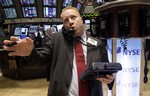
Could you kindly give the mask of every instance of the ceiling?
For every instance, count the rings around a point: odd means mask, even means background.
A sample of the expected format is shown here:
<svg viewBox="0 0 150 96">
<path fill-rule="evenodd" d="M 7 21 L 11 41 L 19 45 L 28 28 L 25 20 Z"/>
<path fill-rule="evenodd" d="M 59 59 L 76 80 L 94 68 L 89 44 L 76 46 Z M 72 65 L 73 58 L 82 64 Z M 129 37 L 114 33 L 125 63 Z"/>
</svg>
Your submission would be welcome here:
<svg viewBox="0 0 150 96">
<path fill-rule="evenodd" d="M 83 13 L 84 11 L 84 9 L 86 5 L 85 5 L 88 0 L 7 0 L 1 0 L 0 9 L 1 11 L 0 12 L 3 18 L 5 19 L 9 19 L 24 18 L 46 18 L 44 17 L 51 18 L 59 18 L 60 16 L 61 11 L 64 7 L 65 6 L 69 6 L 66 4 L 64 4 L 64 1 L 69 3 L 69 2 L 73 1 L 72 2 L 71 6 L 77 7 L 78 6 L 80 12 Z M 49 11 L 52 10 L 54 11 L 51 13 L 50 14 L 52 15 L 49 15 L 46 13 L 43 12 L 46 11 L 44 12 Z M 51 2 L 48 5 L 47 1 Z M 11 8 L 13 9 L 9 10 L 7 9 Z M 34 2 L 33 3 L 32 5 L 32 2 L 33 1 L 36 1 Z M 31 4 L 27 3 L 30 2 L 31 2 Z M 46 2 L 44 5 L 44 1 Z M 29 8 L 25 8 L 27 7 L 31 7 Z M 35 8 L 31 8 L 32 7 L 36 7 Z M 13 2 L 11 3 L 10 1 L 11 1 Z M 26 1 L 26 3 L 23 2 Z M 6 5 L 6 6 L 3 5 L 7 4 Z M 53 1 L 53 5 L 52 3 Z M 56 5 L 55 3 L 56 1 Z M 6 12 L 7 11 L 7 14 Z M 54 12 L 55 11 L 57 12 Z M 35 14 L 37 15 L 34 15 Z M 46 16 L 47 15 L 49 16 Z"/>
<path fill-rule="evenodd" d="M 67 6 L 72 6 L 78 8 L 81 14 L 90 13 L 94 13 L 94 9 L 95 7 L 100 5 L 105 2 L 110 1 L 115 1 L 113 0 L 0 0 L 0 24 L 3 21 L 5 24 L 10 23 L 21 23 L 28 22 L 30 21 L 31 23 L 35 21 L 36 22 L 51 22 L 56 21 L 56 22 L 60 21 L 60 14 L 62 9 Z"/>
</svg>

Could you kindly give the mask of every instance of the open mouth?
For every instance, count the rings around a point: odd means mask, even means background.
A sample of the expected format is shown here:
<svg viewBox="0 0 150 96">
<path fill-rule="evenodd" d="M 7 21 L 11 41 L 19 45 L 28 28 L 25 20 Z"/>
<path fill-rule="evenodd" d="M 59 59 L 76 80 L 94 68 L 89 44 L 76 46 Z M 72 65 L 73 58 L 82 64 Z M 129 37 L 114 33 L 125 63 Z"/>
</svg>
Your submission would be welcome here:
<svg viewBox="0 0 150 96">
<path fill-rule="evenodd" d="M 75 30 L 75 27 L 71 27 L 70 30 Z"/>
</svg>

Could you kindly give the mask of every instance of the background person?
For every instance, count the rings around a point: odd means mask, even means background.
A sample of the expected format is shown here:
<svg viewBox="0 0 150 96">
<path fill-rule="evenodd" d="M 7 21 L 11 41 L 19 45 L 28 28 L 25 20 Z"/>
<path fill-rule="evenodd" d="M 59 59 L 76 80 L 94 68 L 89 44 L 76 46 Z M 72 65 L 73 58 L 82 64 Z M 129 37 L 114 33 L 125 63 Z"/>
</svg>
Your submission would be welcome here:
<svg viewBox="0 0 150 96">
<path fill-rule="evenodd" d="M 49 28 L 45 30 L 45 35 L 44 35 L 42 44 L 43 46 L 51 39 L 52 35 L 53 31 L 54 32 L 52 28 Z"/>
</svg>

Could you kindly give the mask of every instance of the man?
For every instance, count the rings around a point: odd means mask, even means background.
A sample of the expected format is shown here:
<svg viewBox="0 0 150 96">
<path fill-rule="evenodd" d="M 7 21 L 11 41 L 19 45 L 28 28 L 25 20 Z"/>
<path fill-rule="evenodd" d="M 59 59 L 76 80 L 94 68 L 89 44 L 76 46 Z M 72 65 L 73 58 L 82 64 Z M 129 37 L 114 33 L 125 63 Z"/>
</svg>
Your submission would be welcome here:
<svg viewBox="0 0 150 96">
<path fill-rule="evenodd" d="M 42 41 L 43 45 L 43 46 L 48 42 L 51 37 L 51 36 L 53 32 L 52 28 L 49 28 L 45 30 L 45 36 L 43 38 L 43 43 Z"/>
<path fill-rule="evenodd" d="M 102 43 L 97 47 L 93 47 L 83 46 L 87 44 L 87 40 L 88 36 L 84 30 L 84 26 L 82 18 L 79 13 L 77 9 L 69 6 L 63 9 L 61 14 L 61 18 L 63 22 L 64 26 L 62 32 L 52 34 L 51 38 L 41 51 L 37 51 L 34 47 L 33 41 L 29 38 L 26 38 L 22 40 L 20 40 L 14 37 L 11 37 L 10 40 L 5 40 L 4 43 L 5 45 L 9 44 L 13 42 L 17 42 L 17 44 L 10 47 L 6 46 L 4 46 L 4 50 L 8 51 L 12 51 L 7 55 L 12 56 L 30 56 L 28 57 L 33 59 L 32 60 L 33 64 L 39 63 L 39 62 L 43 64 L 48 64 L 50 71 L 50 81 L 48 93 L 48 96 L 81 96 L 79 93 L 82 91 L 86 92 L 86 91 L 83 87 L 82 89 L 78 86 L 80 86 L 79 81 L 80 81 L 77 70 L 78 69 L 76 65 L 77 63 L 75 49 L 74 47 L 76 39 L 74 38 L 80 37 L 85 44 L 82 44 L 85 62 L 84 62 L 86 66 L 88 66 L 94 62 L 99 61 L 104 62 L 102 61 L 108 62 L 107 52 L 104 45 Z M 86 81 L 84 81 L 89 83 L 83 84 L 88 86 L 88 90 L 87 95 L 81 95 L 84 96 L 103 96 L 102 89 L 102 82 L 109 84 L 114 80 L 114 76 L 112 75 L 107 75 L 106 77 L 98 78 L 94 80 Z M 68 32 L 72 32 L 68 30 L 73 30 L 73 34 Z M 77 49 L 79 49 L 78 46 Z"/>
</svg>

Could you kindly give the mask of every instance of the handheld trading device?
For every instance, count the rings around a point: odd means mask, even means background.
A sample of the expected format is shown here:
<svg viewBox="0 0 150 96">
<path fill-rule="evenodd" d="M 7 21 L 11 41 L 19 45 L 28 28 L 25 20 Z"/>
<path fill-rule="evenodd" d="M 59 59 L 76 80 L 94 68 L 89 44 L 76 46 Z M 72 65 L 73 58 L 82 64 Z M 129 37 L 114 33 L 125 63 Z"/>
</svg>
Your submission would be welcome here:
<svg viewBox="0 0 150 96">
<path fill-rule="evenodd" d="M 88 67 L 87 68 L 81 75 L 81 77 L 80 75 L 81 80 L 93 80 L 97 78 L 104 77 L 108 74 L 112 74 L 117 72 L 123 69 L 122 68 L 122 67 L 120 63 L 116 63 L 102 62 L 95 62 Z"/>
</svg>

